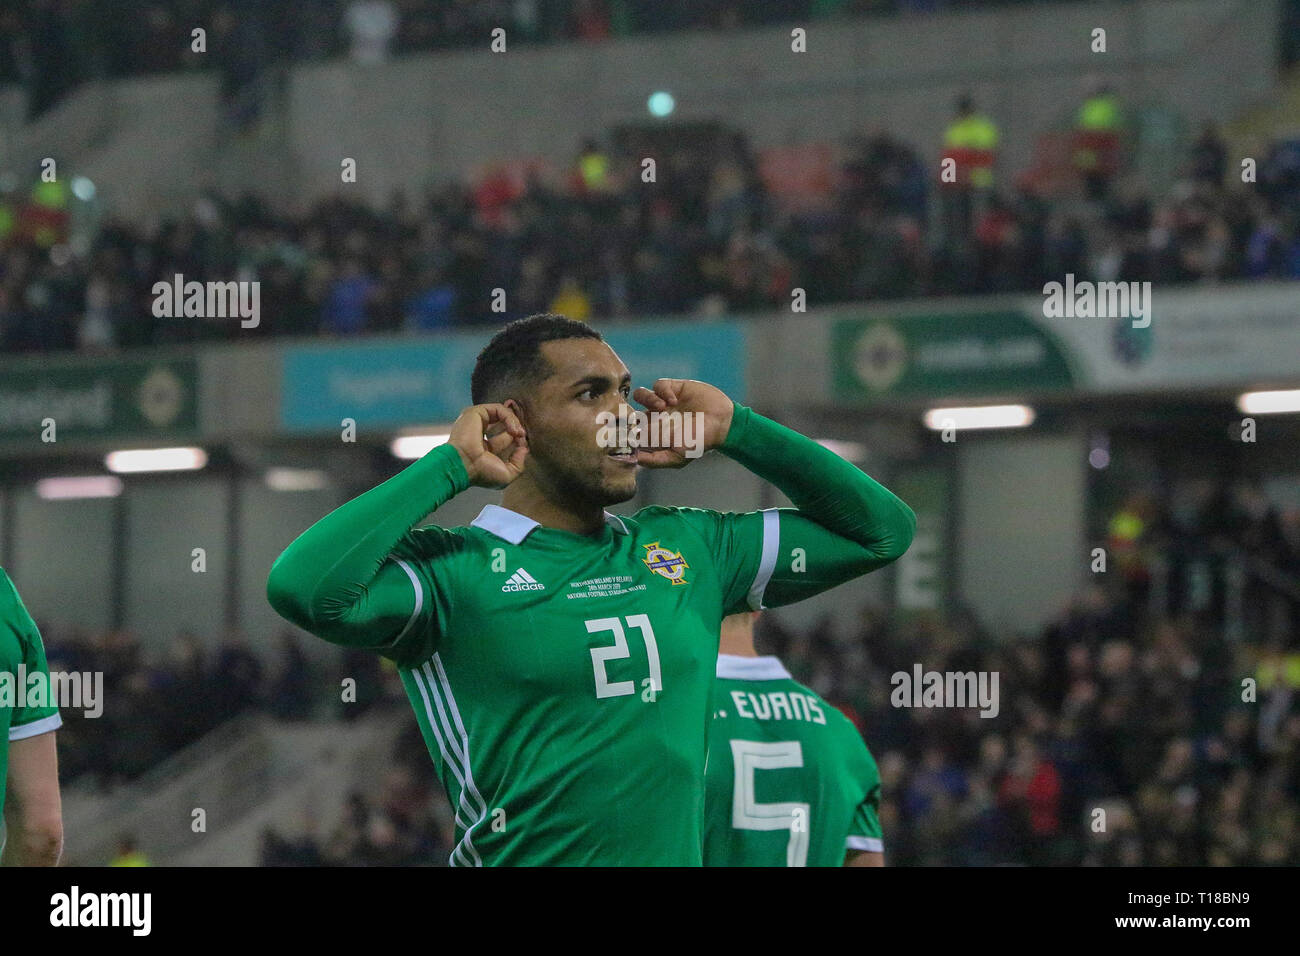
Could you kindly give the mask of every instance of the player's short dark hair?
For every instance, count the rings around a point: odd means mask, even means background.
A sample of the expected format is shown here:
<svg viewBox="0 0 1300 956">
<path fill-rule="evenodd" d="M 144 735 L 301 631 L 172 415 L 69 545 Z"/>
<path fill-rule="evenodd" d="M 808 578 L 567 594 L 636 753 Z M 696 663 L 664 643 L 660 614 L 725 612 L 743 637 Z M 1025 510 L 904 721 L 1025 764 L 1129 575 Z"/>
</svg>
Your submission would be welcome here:
<svg viewBox="0 0 1300 956">
<path fill-rule="evenodd" d="M 478 355 L 471 379 L 471 402 L 477 404 L 499 401 L 512 396 L 502 393 L 533 387 L 551 374 L 551 368 L 539 349 L 544 342 L 575 338 L 588 338 L 602 341 L 601 334 L 585 323 L 552 313 L 538 313 L 509 323 L 494 336 Z"/>
</svg>

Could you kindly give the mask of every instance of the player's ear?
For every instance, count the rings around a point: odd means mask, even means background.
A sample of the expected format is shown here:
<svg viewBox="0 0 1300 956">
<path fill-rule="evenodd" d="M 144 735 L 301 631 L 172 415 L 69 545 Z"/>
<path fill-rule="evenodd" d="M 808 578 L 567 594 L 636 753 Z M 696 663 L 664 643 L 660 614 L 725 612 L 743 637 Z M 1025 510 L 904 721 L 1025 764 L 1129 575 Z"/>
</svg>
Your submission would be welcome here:
<svg viewBox="0 0 1300 956">
<path fill-rule="evenodd" d="M 527 414 L 524 404 L 520 401 L 513 398 L 508 398 L 502 403 L 514 413 L 524 427 L 526 436 L 528 425 Z"/>
</svg>

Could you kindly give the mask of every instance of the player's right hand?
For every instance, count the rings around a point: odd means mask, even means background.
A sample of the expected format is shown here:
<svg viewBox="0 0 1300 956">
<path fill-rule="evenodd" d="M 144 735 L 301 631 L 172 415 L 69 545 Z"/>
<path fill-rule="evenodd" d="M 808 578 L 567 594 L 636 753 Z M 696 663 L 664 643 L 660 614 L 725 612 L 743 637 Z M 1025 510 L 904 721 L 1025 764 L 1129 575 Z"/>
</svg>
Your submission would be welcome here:
<svg viewBox="0 0 1300 956">
<path fill-rule="evenodd" d="M 514 481 L 523 471 L 528 450 L 525 430 L 515 413 L 503 404 L 492 403 L 471 406 L 463 410 L 452 427 L 449 443 L 458 450 L 472 485 L 490 488 L 502 488 Z"/>
</svg>

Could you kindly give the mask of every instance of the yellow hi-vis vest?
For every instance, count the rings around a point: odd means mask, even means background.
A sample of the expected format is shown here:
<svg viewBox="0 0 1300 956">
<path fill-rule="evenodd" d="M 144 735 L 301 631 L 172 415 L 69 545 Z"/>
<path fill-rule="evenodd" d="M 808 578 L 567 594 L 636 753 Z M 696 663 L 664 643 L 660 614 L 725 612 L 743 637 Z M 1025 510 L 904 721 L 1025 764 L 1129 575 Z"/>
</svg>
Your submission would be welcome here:
<svg viewBox="0 0 1300 956">
<path fill-rule="evenodd" d="M 991 120 L 979 114 L 974 114 L 956 120 L 950 124 L 945 134 L 945 159 L 953 159 L 956 165 L 958 183 L 978 188 L 990 188 L 993 183 L 993 165 L 995 152 L 999 138 L 997 128 Z"/>
<path fill-rule="evenodd" d="M 1085 172 L 1097 171 L 1112 172 L 1117 168 L 1121 120 L 1121 112 L 1118 98 L 1113 94 L 1099 94 L 1086 99 L 1077 112 L 1074 139 L 1074 163 L 1076 168 Z"/>
<path fill-rule="evenodd" d="M 1118 98 L 1113 94 L 1100 94 L 1088 98 L 1079 108 L 1076 119 L 1076 127 L 1080 129 L 1093 130 L 1117 130 L 1120 125 L 1120 110 Z"/>
<path fill-rule="evenodd" d="M 603 153 L 588 153 L 580 157 L 580 172 L 584 183 L 588 190 L 598 190 L 604 187 L 607 179 L 609 160 Z"/>
</svg>

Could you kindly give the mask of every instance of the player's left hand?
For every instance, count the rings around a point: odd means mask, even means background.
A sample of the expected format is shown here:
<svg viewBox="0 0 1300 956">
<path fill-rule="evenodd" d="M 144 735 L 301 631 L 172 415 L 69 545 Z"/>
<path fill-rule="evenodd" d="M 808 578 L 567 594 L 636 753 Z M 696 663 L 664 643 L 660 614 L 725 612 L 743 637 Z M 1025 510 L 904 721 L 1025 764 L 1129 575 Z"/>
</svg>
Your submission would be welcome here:
<svg viewBox="0 0 1300 956">
<path fill-rule="evenodd" d="M 718 388 L 703 382 L 692 380 L 659 378 L 652 389 L 637 387 L 630 396 L 650 413 L 674 411 L 691 414 L 690 430 L 672 428 L 668 444 L 657 448 L 644 447 L 637 449 L 637 464 L 650 468 L 682 468 L 700 454 L 718 446 L 724 441 L 730 428 L 734 407 L 732 400 Z M 694 450 L 686 441 L 687 436 L 693 436 Z M 667 430 L 661 429 L 661 441 Z"/>
</svg>

